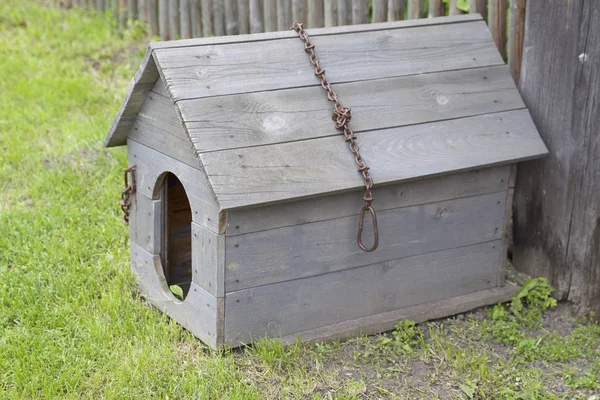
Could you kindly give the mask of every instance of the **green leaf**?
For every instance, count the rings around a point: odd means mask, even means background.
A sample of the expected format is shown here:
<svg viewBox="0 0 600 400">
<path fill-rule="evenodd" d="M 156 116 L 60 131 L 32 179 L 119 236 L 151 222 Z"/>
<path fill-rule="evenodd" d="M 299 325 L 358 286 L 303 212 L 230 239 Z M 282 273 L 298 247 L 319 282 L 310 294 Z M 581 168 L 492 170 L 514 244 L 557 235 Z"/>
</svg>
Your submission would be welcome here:
<svg viewBox="0 0 600 400">
<path fill-rule="evenodd" d="M 463 11 L 468 13 L 470 9 L 469 4 L 469 0 L 457 0 L 457 8 Z"/>
<path fill-rule="evenodd" d="M 180 298 L 179 299 L 183 300 L 184 296 L 183 291 L 181 287 L 177 285 L 172 285 L 170 286 L 169 287 L 170 291 L 176 296 Z"/>
<path fill-rule="evenodd" d="M 474 398 L 475 390 L 472 386 L 473 386 L 473 383 L 471 381 L 467 380 L 467 384 L 459 384 L 459 387 L 467 397 L 468 399 L 472 399 Z"/>
<path fill-rule="evenodd" d="M 533 278 L 526 281 L 518 292 L 516 296 L 518 299 L 525 297 L 531 290 L 537 286 L 539 282 L 537 278 Z"/>
</svg>

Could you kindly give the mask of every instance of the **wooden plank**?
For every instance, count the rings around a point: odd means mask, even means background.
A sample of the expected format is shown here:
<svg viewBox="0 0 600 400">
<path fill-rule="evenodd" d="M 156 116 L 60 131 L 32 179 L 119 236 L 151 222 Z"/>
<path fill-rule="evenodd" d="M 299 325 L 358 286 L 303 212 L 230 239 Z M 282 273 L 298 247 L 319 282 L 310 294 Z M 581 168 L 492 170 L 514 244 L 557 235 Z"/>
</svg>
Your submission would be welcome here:
<svg viewBox="0 0 600 400">
<path fill-rule="evenodd" d="M 546 276 L 556 290 L 554 294 L 557 298 L 575 303 L 574 310 L 580 313 L 595 311 L 600 316 L 600 198 L 600 117 L 597 100 L 600 96 L 600 14 L 596 2 L 584 0 L 562 1 L 552 0 L 544 3 L 528 1 L 523 61 L 520 80 L 521 91 L 544 140 L 550 150 L 548 158 L 519 166 L 515 196 L 515 241 L 514 264 L 521 270 L 532 276 Z"/>
<path fill-rule="evenodd" d="M 280 31 L 288 30 L 293 22 L 291 19 L 291 0 L 277 0 L 277 29 Z"/>
<path fill-rule="evenodd" d="M 449 15 L 453 15 L 452 16 L 456 15 L 460 15 L 462 12 L 458 7 L 457 0 L 450 0 L 449 3 Z"/>
<path fill-rule="evenodd" d="M 352 0 L 352 24 L 364 24 L 368 23 L 368 17 L 369 13 L 368 0 Z"/>
<path fill-rule="evenodd" d="M 170 96 L 162 80 L 163 79 L 158 79 L 154 86 L 152 88 L 151 92 L 153 92 L 161 96 L 168 98 Z M 171 102 L 172 106 L 174 107 L 173 103 Z"/>
<path fill-rule="evenodd" d="M 388 0 L 388 21 L 398 21 L 404 19 L 404 0 Z"/>
<path fill-rule="evenodd" d="M 170 40 L 175 40 L 179 38 L 180 30 L 179 4 L 179 0 L 169 0 L 169 36 Z"/>
<path fill-rule="evenodd" d="M 137 2 L 137 0 L 128 0 L 127 3 L 127 17 L 130 21 L 131 20 L 137 19 L 138 15 Z"/>
<path fill-rule="evenodd" d="M 149 198 L 159 199 L 162 180 L 165 172 L 173 172 L 182 183 L 185 189 L 192 208 L 192 218 L 194 222 L 214 232 L 219 232 L 219 210 L 212 191 L 204 173 L 201 171 L 130 139 L 127 143 L 129 150 L 129 165 L 136 165 L 136 185 L 138 193 Z"/>
<path fill-rule="evenodd" d="M 374 0 L 373 2 L 372 21 L 370 21 L 374 23 L 385 22 L 387 19 L 387 1 L 389 0 Z"/>
<path fill-rule="evenodd" d="M 160 34 L 159 27 L 159 19 L 158 0 L 148 0 L 148 31 L 151 36 L 157 36 Z"/>
<path fill-rule="evenodd" d="M 547 152 L 527 111 L 521 110 L 462 119 L 367 132 L 358 134 L 358 142 L 363 157 L 371 168 L 371 173 L 376 185 L 405 181 L 504 164 L 540 157 Z M 362 188 L 363 182 L 355 169 L 354 160 L 342 139 L 336 136 L 315 140 L 308 140 L 276 145 L 201 154 L 201 158 L 220 204 L 223 210 L 273 203 L 347 191 Z"/>
<path fill-rule="evenodd" d="M 430 18 L 442 16 L 445 14 L 444 5 L 444 4 L 443 0 L 429 0 L 428 18 L 429 17 Z"/>
<path fill-rule="evenodd" d="M 175 320 L 204 342 L 213 348 L 219 348 L 223 345 L 224 307 L 224 299 L 217 298 L 193 283 L 187 296 L 183 302 L 176 300 L 169 290 L 163 273 L 159 255 L 151 255 L 142 248 L 131 242 L 131 267 L 137 279 L 141 292 L 151 304 Z"/>
<path fill-rule="evenodd" d="M 264 16 L 265 32 L 270 32 L 277 31 L 277 4 L 276 0 L 264 0 Z"/>
<path fill-rule="evenodd" d="M 426 26 L 407 30 L 400 29 L 343 35 L 343 40 L 338 36 L 326 36 L 312 38 L 323 66 L 327 71 L 328 80 L 333 83 L 380 78 L 503 64 L 503 61 L 493 47 L 487 26 L 482 22 L 467 24 Z M 179 48 L 155 50 L 154 54 L 160 65 L 168 86 L 175 100 L 208 97 L 238 93 L 261 91 L 313 85 L 318 86 L 319 82 L 304 51 L 302 42 L 296 37 L 290 39 L 196 48 Z M 346 57 L 350 53 L 360 53 L 361 57 Z M 337 51 L 324 51 L 333 48 Z M 244 68 L 236 67 L 244 64 Z"/>
<path fill-rule="evenodd" d="M 147 0 L 137 0 L 138 19 L 143 26 L 147 27 L 148 17 Z"/>
<path fill-rule="evenodd" d="M 192 256 L 193 282 L 211 294 L 216 297 L 224 297 L 225 249 L 225 235 L 219 235 L 195 223 L 192 223 Z"/>
<path fill-rule="evenodd" d="M 338 0 L 324 0 L 324 21 L 325 27 L 329 27 L 336 26 L 338 23 L 337 16 L 337 12 Z"/>
<path fill-rule="evenodd" d="M 139 193 L 137 193 L 133 199 L 130 211 L 130 241 L 135 243 L 151 254 L 159 254 L 161 250 L 161 242 L 162 234 L 161 230 L 162 224 L 162 201 L 149 198 Z"/>
<path fill-rule="evenodd" d="M 225 12 L 224 7 L 223 0 L 213 0 L 213 31 L 215 36 L 222 36 L 226 34 L 225 21 Z"/>
<path fill-rule="evenodd" d="M 497 286 L 504 286 L 505 282 L 506 269 L 509 262 L 508 257 L 508 253 L 511 237 L 513 206 L 514 189 L 515 185 L 516 171 L 516 164 L 512 164 L 509 180 L 509 187 L 507 191 L 506 206 L 504 217 L 504 221 L 502 241 L 502 245 L 500 255 L 500 262 L 498 272 Z"/>
<path fill-rule="evenodd" d="M 469 0 L 470 9 L 470 13 L 475 14 L 479 14 L 485 19 L 487 16 L 487 7 L 486 0 Z"/>
<path fill-rule="evenodd" d="M 319 28 L 324 26 L 324 5 L 323 0 L 309 0 L 309 21 L 308 28 Z"/>
<path fill-rule="evenodd" d="M 476 14 L 464 14 L 460 16 L 442 17 L 434 20 L 426 19 L 399 21 L 384 23 L 376 25 L 371 24 L 342 26 L 334 27 L 309 29 L 311 37 L 334 35 L 345 33 L 367 32 L 394 29 L 400 29 L 411 28 L 419 26 L 428 26 L 450 24 L 459 24 L 483 20 L 481 16 Z M 297 33 L 287 30 L 280 32 L 269 32 L 261 34 L 240 35 L 229 37 L 219 37 L 201 38 L 177 41 L 178 42 L 155 42 L 151 43 L 152 49 L 178 48 L 198 46 L 207 46 L 219 44 L 244 43 L 250 42 L 296 38 L 297 40 Z"/>
<path fill-rule="evenodd" d="M 477 308 L 509 301 L 517 292 L 519 286 L 507 285 L 502 287 L 483 290 L 447 299 L 429 302 L 384 313 L 376 314 L 356 319 L 279 337 L 276 339 L 285 344 L 294 344 L 299 338 L 305 343 L 320 343 L 334 341 L 340 341 L 363 335 L 375 334 L 393 330 L 397 322 L 407 320 L 419 323 L 430 320 L 438 319 L 467 312 Z M 234 343 L 228 345 L 240 345 Z"/>
<path fill-rule="evenodd" d="M 180 37 L 183 39 L 188 39 L 192 37 L 191 18 L 191 9 L 190 0 L 180 0 Z"/>
<path fill-rule="evenodd" d="M 159 33 L 161 40 L 169 40 L 169 7 L 168 0 L 158 0 L 159 12 Z"/>
<path fill-rule="evenodd" d="M 191 17 L 192 33 L 193 37 L 202 37 L 202 17 L 201 4 L 201 0 L 191 0 Z"/>
<path fill-rule="evenodd" d="M 224 3 L 225 30 L 227 35 L 236 35 L 239 33 L 238 28 L 237 14 L 236 5 L 236 0 L 225 0 Z"/>
<path fill-rule="evenodd" d="M 104 0 L 96 0 L 96 10 L 100 12 L 103 12 L 104 10 Z M 130 2 L 134 0 L 129 0 Z"/>
<path fill-rule="evenodd" d="M 265 336 L 279 337 L 341 322 L 462 295 L 495 287 L 499 254 L 500 240 L 411 257 L 398 259 L 316 276 L 227 293 L 225 308 L 225 330 L 226 342 L 234 345 Z"/>
<path fill-rule="evenodd" d="M 250 33 L 249 28 L 249 18 L 250 20 L 248 0 L 238 0 L 237 3 L 238 20 L 239 34 L 246 34 Z"/>
<path fill-rule="evenodd" d="M 523 103 L 506 66 L 470 70 L 468 75 L 463 70 L 348 83 L 336 85 L 335 90 L 345 104 L 351 108 L 353 114 L 352 127 L 355 132 L 401 126 L 523 108 Z M 320 86 L 274 91 L 181 101 L 177 103 L 191 139 L 199 153 L 278 143 L 322 137 L 339 135 L 331 119 L 332 108 Z"/>
<path fill-rule="evenodd" d="M 208 37 L 213 34 L 212 11 L 212 0 L 201 0 L 201 6 L 202 26 L 202 30 L 203 36 Z"/>
<path fill-rule="evenodd" d="M 478 170 L 393 185 L 381 186 L 376 187 L 374 207 L 379 211 L 422 204 L 427 202 L 444 201 L 462 197 L 479 195 L 507 190 L 510 169 L 509 165 L 481 170 Z M 363 194 L 363 190 L 319 198 L 228 212 L 226 235 L 233 236 L 288 226 L 292 226 L 345 217 L 356 215 L 363 204 L 362 198 Z"/>
<path fill-rule="evenodd" d="M 510 28 L 508 48 L 508 64 L 515 83 L 519 82 L 522 61 L 525 30 L 525 12 L 526 0 L 510 0 L 510 7 L 511 11 L 510 18 Z"/>
<path fill-rule="evenodd" d="M 407 9 L 408 11 L 407 15 L 408 19 L 417 19 L 421 18 L 422 10 L 422 1 L 420 0 L 408 0 L 408 5 Z"/>
<path fill-rule="evenodd" d="M 306 5 L 306 0 L 292 0 L 292 17 L 294 22 L 300 22 L 304 23 L 304 21 L 306 21 L 307 14 Z"/>
<path fill-rule="evenodd" d="M 250 16 L 250 33 L 259 33 L 263 32 L 263 21 L 262 4 L 262 0 L 250 0 L 249 8 Z"/>
<path fill-rule="evenodd" d="M 507 0 L 489 0 L 488 7 L 488 24 L 494 41 L 503 58 L 506 59 L 506 42 L 507 32 L 506 28 L 507 8 Z"/>
<path fill-rule="evenodd" d="M 262 285 L 332 272 L 374 263 L 493 240 L 501 239 L 506 195 L 505 191 L 482 195 L 388 210 L 379 212 L 380 245 L 375 253 L 365 253 L 359 249 L 356 242 L 358 215 L 230 237 L 226 240 L 226 268 L 225 291 L 229 292 Z M 493 286 L 495 286 L 498 261 L 496 257 Z"/>
<path fill-rule="evenodd" d="M 120 30 L 124 30 L 127 24 L 127 0 L 118 0 L 119 6 L 119 12 L 118 25 Z"/>
<path fill-rule="evenodd" d="M 352 7 L 351 0 L 337 0 L 338 17 L 338 21 L 337 25 L 339 26 L 350 25 L 352 22 Z"/>
</svg>

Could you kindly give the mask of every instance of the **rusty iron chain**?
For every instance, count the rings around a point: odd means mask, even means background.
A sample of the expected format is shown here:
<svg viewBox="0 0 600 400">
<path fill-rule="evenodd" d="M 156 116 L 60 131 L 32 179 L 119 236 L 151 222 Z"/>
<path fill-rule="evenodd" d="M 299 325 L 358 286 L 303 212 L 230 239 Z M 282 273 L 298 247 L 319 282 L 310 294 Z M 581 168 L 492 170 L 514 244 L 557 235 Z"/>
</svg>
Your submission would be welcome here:
<svg viewBox="0 0 600 400">
<path fill-rule="evenodd" d="M 128 168 L 124 169 L 124 187 L 121 193 L 120 207 L 124 214 L 124 221 L 125 225 L 129 225 L 129 220 L 130 208 L 131 204 L 130 195 L 135 194 L 136 192 L 135 177 L 135 173 L 136 165 Z"/>
<path fill-rule="evenodd" d="M 343 106 L 340 102 L 337 95 L 333 90 L 325 75 L 325 70 L 320 66 L 320 62 L 315 52 L 314 45 L 310 41 L 307 33 L 300 22 L 295 22 L 290 29 L 298 33 L 299 37 L 304 43 L 304 49 L 309 56 L 310 62 L 315 67 L 315 75 L 321 80 L 321 85 L 327 94 L 327 99 L 334 104 L 334 111 L 332 116 L 336 129 L 342 131 L 353 155 L 359 171 L 362 175 L 366 190 L 363 198 L 364 204 L 360 212 L 357 236 L 357 244 L 364 252 L 371 252 L 377 249 L 379 242 L 379 235 L 376 215 L 375 211 L 371 205 L 374 199 L 372 190 L 374 186 L 374 182 L 369 173 L 369 168 L 360 154 L 358 144 L 353 131 L 349 125 L 351 118 L 351 110 Z M 372 220 L 374 244 L 370 247 L 363 246 L 362 237 L 364 222 L 366 212 L 370 213 Z"/>
</svg>

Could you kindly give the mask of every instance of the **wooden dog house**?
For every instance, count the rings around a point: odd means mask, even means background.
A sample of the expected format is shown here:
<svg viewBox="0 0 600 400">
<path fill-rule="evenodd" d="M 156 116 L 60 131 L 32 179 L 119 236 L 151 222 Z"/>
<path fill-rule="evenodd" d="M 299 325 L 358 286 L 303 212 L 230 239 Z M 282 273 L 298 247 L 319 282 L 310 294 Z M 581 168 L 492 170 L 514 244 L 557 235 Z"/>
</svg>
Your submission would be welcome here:
<svg viewBox="0 0 600 400">
<path fill-rule="evenodd" d="M 353 110 L 352 125 L 375 182 L 375 207 L 379 217 L 380 245 L 373 253 L 362 252 L 356 245 L 357 218 L 362 205 L 363 182 L 347 146 L 331 120 L 332 109 L 294 31 L 152 43 L 106 138 L 106 146 L 128 145 L 129 165 L 135 167 L 137 192 L 132 197 L 130 232 L 132 267 L 145 298 L 212 347 L 237 346 L 268 334 L 284 341 L 329 339 L 390 330 L 396 321 L 407 318 L 418 321 L 450 315 L 510 298 L 515 289 L 504 282 L 508 221 L 510 217 L 516 162 L 543 156 L 547 151 L 481 16 L 465 16 L 308 30 L 324 70 L 343 103 Z M 183 302 L 175 298 L 168 288 L 175 283 L 186 293 Z"/>
</svg>

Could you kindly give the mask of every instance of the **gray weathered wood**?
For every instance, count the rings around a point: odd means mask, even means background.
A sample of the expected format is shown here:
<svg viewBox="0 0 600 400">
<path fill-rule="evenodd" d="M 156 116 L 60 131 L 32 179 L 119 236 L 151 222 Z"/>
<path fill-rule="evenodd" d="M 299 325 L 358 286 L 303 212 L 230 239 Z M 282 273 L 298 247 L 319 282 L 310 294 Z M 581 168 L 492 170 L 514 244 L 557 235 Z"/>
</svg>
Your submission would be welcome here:
<svg viewBox="0 0 600 400">
<path fill-rule="evenodd" d="M 516 83 L 519 82 L 523 51 L 523 45 L 525 25 L 525 16 L 526 0 L 511 0 L 510 3 L 511 14 L 510 22 L 508 50 L 508 63 L 512 76 Z"/>
<path fill-rule="evenodd" d="M 248 0 L 237 0 L 238 25 L 240 34 L 246 34 L 250 33 L 249 28 L 249 20 L 250 18 L 249 13 L 249 9 Z"/>
<path fill-rule="evenodd" d="M 138 17 L 137 0 L 128 0 L 127 3 L 127 16 L 129 20 L 133 20 L 137 18 Z"/>
<path fill-rule="evenodd" d="M 148 33 L 152 36 L 157 36 L 160 34 L 159 27 L 159 19 L 158 4 L 158 0 L 147 0 L 148 4 Z"/>
<path fill-rule="evenodd" d="M 352 24 L 364 24 L 368 22 L 368 17 L 369 13 L 368 2 L 367 0 L 352 0 Z"/>
<path fill-rule="evenodd" d="M 203 36 L 207 37 L 213 35 L 212 7 L 212 0 L 201 0 L 201 4 L 202 30 Z"/>
<path fill-rule="evenodd" d="M 463 295 L 404 308 L 388 312 L 371 315 L 318 328 L 303 331 L 289 335 L 285 335 L 277 338 L 280 342 L 287 344 L 295 344 L 299 337 L 303 342 L 312 343 L 319 343 L 344 340 L 363 335 L 369 335 L 393 330 L 398 321 L 409 320 L 418 323 L 430 320 L 434 320 L 466 312 L 481 307 L 509 301 L 517 292 L 518 286 L 508 285 L 502 287 L 483 290 Z"/>
<path fill-rule="evenodd" d="M 276 0 L 264 0 L 263 7 L 264 15 L 264 28 L 265 32 L 277 31 L 277 4 Z"/>
<path fill-rule="evenodd" d="M 236 0 L 224 0 L 225 24 L 226 35 L 236 35 L 239 33 L 238 29 L 238 25 L 236 7 Z"/>
<path fill-rule="evenodd" d="M 531 118 L 526 110 L 520 110 L 441 122 L 359 133 L 358 140 L 363 157 L 371 168 L 371 174 L 377 185 L 445 174 L 455 171 L 467 170 L 531 159 L 545 155 L 547 151 L 540 139 Z M 363 183 L 355 169 L 352 156 L 338 135 L 322 139 L 201 154 L 201 158 L 220 204 L 223 209 L 231 209 L 344 191 L 361 188 Z"/>
<path fill-rule="evenodd" d="M 388 21 L 398 21 L 404 19 L 404 0 L 388 0 Z"/>
<path fill-rule="evenodd" d="M 451 16 L 458 15 L 459 15 L 463 12 L 458 8 L 457 1 L 458 0 L 450 0 L 449 3 L 449 15 L 453 15 Z"/>
<path fill-rule="evenodd" d="M 137 0 L 137 17 L 141 24 L 142 22 L 143 26 L 146 26 L 147 28 L 148 18 L 147 0 Z"/>
<path fill-rule="evenodd" d="M 469 0 L 470 9 L 470 13 L 475 13 L 479 14 L 485 19 L 487 16 L 487 4 L 486 0 Z"/>
<path fill-rule="evenodd" d="M 573 301 L 576 305 L 576 311 L 583 313 L 594 311 L 600 316 L 600 198 L 600 114 L 597 107 L 600 93 L 600 15 L 597 2 L 585 0 L 562 1 L 551 0 L 543 2 L 528 1 L 523 61 L 519 85 L 525 101 L 540 132 L 550 151 L 548 158 L 519 166 L 515 196 L 515 241 L 514 262 L 517 267 L 530 275 L 548 277 L 559 299 Z"/>
<path fill-rule="evenodd" d="M 380 243 L 376 252 L 366 253 L 360 250 L 356 243 L 356 232 L 359 214 L 347 217 L 229 237 L 226 241 L 226 264 L 225 291 L 229 292 L 262 285 L 321 274 L 389 260 L 499 239 L 503 228 L 506 192 L 488 194 L 378 212 Z M 495 258 L 493 286 L 496 286 L 496 271 L 498 267 L 498 257 Z"/>
<path fill-rule="evenodd" d="M 323 0 L 309 0 L 309 21 L 308 28 L 319 28 L 324 26 L 324 5 Z"/>
<path fill-rule="evenodd" d="M 422 8 L 422 1 L 420 0 L 408 0 L 407 14 L 407 18 L 410 19 L 417 19 L 421 18 Z"/>
<path fill-rule="evenodd" d="M 177 300 L 171 293 L 166 282 L 162 268 L 160 256 L 151 254 L 131 241 L 131 267 L 137 279 L 141 291 L 148 301 L 158 309 L 177 321 L 197 337 L 213 348 L 219 348 L 223 345 L 224 323 L 224 299 L 213 296 L 194 283 L 192 283 L 188 295 L 183 302 Z"/>
<path fill-rule="evenodd" d="M 429 18 L 441 16 L 445 14 L 444 9 L 444 4 L 443 0 L 429 0 L 429 4 L 428 15 Z"/>
<path fill-rule="evenodd" d="M 250 14 L 250 33 L 258 33 L 263 32 L 263 21 L 262 4 L 262 0 L 250 0 L 249 10 Z"/>
<path fill-rule="evenodd" d="M 179 6 L 179 0 L 169 0 L 169 36 L 170 40 L 174 40 L 179 38 L 180 30 Z"/>
<path fill-rule="evenodd" d="M 374 0 L 373 3 L 372 20 L 370 21 L 374 23 L 385 22 L 387 19 L 387 4 L 388 0 Z"/>
<path fill-rule="evenodd" d="M 495 287 L 500 245 L 499 239 L 490 242 L 412 257 L 398 259 L 327 274 L 227 293 L 225 306 L 226 342 L 233 345 L 250 342 L 251 336 L 255 339 L 266 334 L 273 337 L 278 337 L 371 315 L 449 298 Z"/>
<path fill-rule="evenodd" d="M 136 187 L 138 193 L 149 198 L 159 199 L 162 177 L 167 171 L 176 175 L 183 185 L 192 208 L 192 221 L 214 232 L 219 232 L 219 209 L 205 175 L 201 171 L 130 139 L 127 143 L 129 150 L 129 165 L 136 165 Z"/>
<path fill-rule="evenodd" d="M 292 18 L 291 11 L 292 13 L 291 4 L 291 0 L 277 0 L 277 28 L 279 31 L 288 30 L 292 24 Z"/>
<path fill-rule="evenodd" d="M 491 33 L 495 43 L 503 58 L 506 59 L 506 42 L 507 32 L 506 28 L 507 6 L 507 0 L 489 0 L 488 7 L 488 22 Z"/>
<path fill-rule="evenodd" d="M 215 297 L 224 297 L 225 250 L 225 236 L 217 234 L 195 223 L 192 223 L 192 281 Z"/>
<path fill-rule="evenodd" d="M 191 19 L 192 33 L 193 37 L 202 37 L 202 17 L 201 4 L 201 0 L 191 0 Z"/>
<path fill-rule="evenodd" d="M 169 19 L 168 15 L 169 9 L 168 0 L 158 0 L 159 12 L 159 34 L 162 40 L 169 40 Z"/>
<path fill-rule="evenodd" d="M 352 128 L 355 132 L 393 127 L 523 108 L 523 103 L 506 66 L 470 70 L 469 74 L 459 71 L 406 76 L 402 77 L 337 84 L 335 90 L 353 112 Z M 329 136 L 339 135 L 331 120 L 332 109 L 320 86 L 229 96 L 226 102 L 220 97 L 180 101 L 178 105 L 191 138 L 199 153 Z"/>
<path fill-rule="evenodd" d="M 170 96 L 162 80 L 163 79 L 158 79 L 154 85 L 151 91 L 164 97 L 169 98 Z"/>
<path fill-rule="evenodd" d="M 516 175 L 516 164 L 512 164 L 508 184 L 507 197 L 505 202 L 506 206 L 504 217 L 504 222 L 502 242 L 502 246 L 500 254 L 500 262 L 498 272 L 497 286 L 502 287 L 505 283 L 506 268 L 508 263 L 508 251 L 511 239 L 512 221 L 512 213 L 514 192 Z"/>
<path fill-rule="evenodd" d="M 213 32 L 215 36 L 222 36 L 226 34 L 225 19 L 225 13 L 223 0 L 213 0 L 212 8 L 213 14 Z"/>
<path fill-rule="evenodd" d="M 179 11 L 180 19 L 180 37 L 183 39 L 188 39 L 192 37 L 191 18 L 190 0 L 180 0 L 180 13 Z"/>
<path fill-rule="evenodd" d="M 306 20 L 307 13 L 306 6 L 306 0 L 292 0 L 292 17 L 294 22 L 300 22 L 304 23 Z"/>
<path fill-rule="evenodd" d="M 162 217 L 162 201 L 149 198 L 137 192 L 134 198 L 132 206 L 130 210 L 130 241 L 134 242 L 151 254 L 157 255 L 161 252 L 162 225 L 161 221 Z"/>
<path fill-rule="evenodd" d="M 473 23 L 427 26 L 409 29 L 399 29 L 333 36 L 313 37 L 322 65 L 327 66 L 327 78 L 331 83 L 387 77 L 504 64 L 496 49 L 487 44 L 492 44 L 487 26 L 482 21 Z M 260 42 L 230 44 L 226 46 L 214 46 L 159 49 L 154 52 L 175 100 L 314 85 L 319 83 L 304 51 L 302 43 L 297 37 Z M 377 57 L 370 57 L 374 48 L 377 48 Z M 432 62 L 432 54 L 439 58 L 440 62 Z M 469 74 L 462 73 L 464 81 L 469 79 Z M 337 51 L 318 51 L 333 48 Z M 346 57 L 350 53 L 357 57 Z M 324 29 L 344 29 L 340 27 Z M 246 67 L 239 68 L 240 63 Z"/>
<path fill-rule="evenodd" d="M 351 0 L 337 0 L 338 17 L 337 21 L 337 25 L 340 26 L 348 25 L 352 23 L 352 7 Z"/>
<path fill-rule="evenodd" d="M 338 25 L 337 8 L 338 4 L 337 0 L 324 0 L 324 21 L 325 27 L 329 27 Z"/>
<path fill-rule="evenodd" d="M 127 24 L 127 0 L 118 0 L 119 6 L 119 10 L 118 25 L 120 30 L 126 29 L 125 28 Z"/>
<path fill-rule="evenodd" d="M 429 202 L 450 200 L 455 198 L 485 194 L 507 190 L 509 178 L 510 166 L 501 166 L 487 169 L 454 174 L 393 185 L 377 186 L 375 190 L 376 200 L 374 207 L 379 211 L 395 208 L 412 206 Z M 226 235 L 232 236 L 271 229 L 304 224 L 356 215 L 363 205 L 362 190 L 319 198 L 228 212 Z"/>
</svg>

